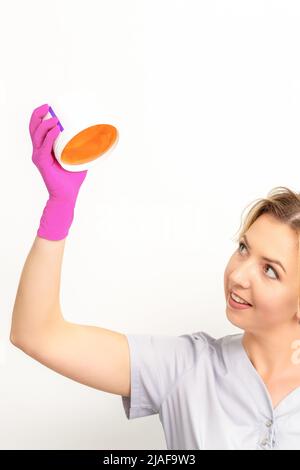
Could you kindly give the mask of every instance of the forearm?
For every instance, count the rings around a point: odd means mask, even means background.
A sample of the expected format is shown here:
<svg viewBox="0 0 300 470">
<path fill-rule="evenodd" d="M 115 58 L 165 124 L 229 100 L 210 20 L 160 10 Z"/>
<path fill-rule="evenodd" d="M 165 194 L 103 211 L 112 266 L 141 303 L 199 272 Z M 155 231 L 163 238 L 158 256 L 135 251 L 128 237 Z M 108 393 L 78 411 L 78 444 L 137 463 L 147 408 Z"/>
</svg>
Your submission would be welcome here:
<svg viewBox="0 0 300 470">
<path fill-rule="evenodd" d="M 37 334 L 53 322 L 62 319 L 60 308 L 60 286 L 61 270 L 65 243 L 65 239 L 57 241 L 51 241 L 37 236 L 27 257 L 22 271 L 14 305 L 11 330 L 11 341 L 14 343 L 21 343 L 31 339 Z"/>
</svg>

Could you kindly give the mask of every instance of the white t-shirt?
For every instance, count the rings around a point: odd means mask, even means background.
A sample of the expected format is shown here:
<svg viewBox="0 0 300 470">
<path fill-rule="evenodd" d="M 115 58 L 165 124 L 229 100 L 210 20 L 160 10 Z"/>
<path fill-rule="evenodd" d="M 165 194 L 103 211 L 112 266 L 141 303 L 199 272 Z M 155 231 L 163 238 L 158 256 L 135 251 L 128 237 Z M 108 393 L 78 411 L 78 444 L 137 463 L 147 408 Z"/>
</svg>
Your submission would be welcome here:
<svg viewBox="0 0 300 470">
<path fill-rule="evenodd" d="M 179 336 L 153 335 L 126 335 L 129 344 L 131 365 L 131 397 L 122 397 L 122 401 L 127 418 L 131 419 L 159 413 L 159 418 L 163 427 L 168 449 L 187 450 L 253 450 L 257 449 L 300 450 L 300 386 L 290 393 L 273 409 L 269 393 L 263 381 L 252 364 L 242 344 L 243 334 L 230 335 L 217 339 L 204 332 L 198 332 Z"/>
</svg>

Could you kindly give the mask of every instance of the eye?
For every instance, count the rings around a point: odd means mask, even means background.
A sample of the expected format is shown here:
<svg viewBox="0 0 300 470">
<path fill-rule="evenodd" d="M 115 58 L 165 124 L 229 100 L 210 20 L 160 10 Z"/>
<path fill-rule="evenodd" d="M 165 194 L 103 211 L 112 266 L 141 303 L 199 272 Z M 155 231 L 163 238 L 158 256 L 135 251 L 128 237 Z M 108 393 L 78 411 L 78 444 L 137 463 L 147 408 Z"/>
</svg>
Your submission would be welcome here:
<svg viewBox="0 0 300 470">
<path fill-rule="evenodd" d="M 273 267 L 268 264 L 266 264 L 266 268 L 267 267 L 269 268 L 266 270 L 271 269 L 275 275 L 275 278 L 274 277 L 270 279 L 280 279 L 279 278 L 279 277 L 277 273 Z M 242 246 L 246 248 L 247 250 L 247 246 L 242 242 L 239 242 L 238 252 L 241 253 L 240 249 Z"/>
<path fill-rule="evenodd" d="M 246 248 L 246 246 L 243 242 L 239 242 L 239 246 L 238 250 L 240 253 L 240 249 L 242 245 L 243 246 Z"/>
</svg>

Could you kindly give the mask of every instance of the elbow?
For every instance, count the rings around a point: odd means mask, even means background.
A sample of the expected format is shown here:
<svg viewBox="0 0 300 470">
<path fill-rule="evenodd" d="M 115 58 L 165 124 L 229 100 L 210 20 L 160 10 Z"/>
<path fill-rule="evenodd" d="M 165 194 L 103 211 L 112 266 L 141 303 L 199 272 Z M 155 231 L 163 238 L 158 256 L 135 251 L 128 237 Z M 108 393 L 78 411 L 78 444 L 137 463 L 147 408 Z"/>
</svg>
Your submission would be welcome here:
<svg viewBox="0 0 300 470">
<path fill-rule="evenodd" d="M 20 325 L 14 318 L 14 315 L 13 318 L 11 326 L 10 334 L 9 338 L 11 343 L 16 347 L 20 349 L 24 349 L 24 344 L 29 341 L 28 340 L 27 335 L 28 337 L 28 332 L 24 327 L 24 325 Z"/>
<path fill-rule="evenodd" d="M 18 348 L 23 349 L 24 338 L 24 334 L 22 335 L 21 336 L 20 331 L 17 331 L 15 326 L 12 325 L 11 327 L 10 334 L 10 338 L 9 336 L 10 341 L 14 346 Z"/>
<path fill-rule="evenodd" d="M 31 327 L 29 328 L 22 326 L 20 328 L 18 324 L 18 328 L 12 325 L 9 338 L 11 343 L 16 347 L 24 352 L 29 355 L 33 355 L 39 348 L 41 343 L 41 339 L 44 335 L 40 329 L 36 329 Z"/>
<path fill-rule="evenodd" d="M 13 345 L 14 346 L 22 351 L 26 354 L 28 355 L 32 355 L 33 353 L 31 346 L 30 348 L 28 342 L 13 333 L 11 333 L 10 336 L 10 341 Z"/>
<path fill-rule="evenodd" d="M 11 326 L 10 335 L 10 337 L 9 338 L 11 343 L 16 346 L 17 339 L 16 337 L 16 333 L 13 327 L 14 326 Z"/>
<path fill-rule="evenodd" d="M 9 338 L 11 343 L 14 345 L 16 345 L 16 340 L 13 334 L 11 332 L 10 337 L 11 338 Z"/>
<path fill-rule="evenodd" d="M 20 348 L 20 344 L 21 344 L 17 336 L 16 335 L 12 330 L 10 333 L 10 338 L 9 338 L 11 343 L 15 346 L 19 348 Z"/>
<path fill-rule="evenodd" d="M 12 314 L 12 318 L 11 325 L 10 334 L 9 338 L 11 343 L 15 346 L 17 346 L 18 342 L 17 334 L 16 329 L 15 312 L 14 310 Z"/>
</svg>

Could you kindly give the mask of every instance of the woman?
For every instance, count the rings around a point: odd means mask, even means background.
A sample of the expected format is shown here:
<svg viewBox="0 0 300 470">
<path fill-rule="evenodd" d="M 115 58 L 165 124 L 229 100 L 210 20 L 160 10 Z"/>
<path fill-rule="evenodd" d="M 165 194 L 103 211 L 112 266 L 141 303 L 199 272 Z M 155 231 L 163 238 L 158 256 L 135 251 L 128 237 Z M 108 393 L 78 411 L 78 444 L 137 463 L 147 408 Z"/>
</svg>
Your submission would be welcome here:
<svg viewBox="0 0 300 470">
<path fill-rule="evenodd" d="M 268 198 L 260 200 L 250 210 L 238 237 L 239 246 L 230 259 L 224 274 L 224 288 L 227 302 L 226 311 L 228 320 L 245 332 L 216 339 L 204 332 L 183 335 L 178 337 L 159 335 L 127 335 L 101 328 L 70 323 L 63 318 L 59 298 L 61 267 L 65 243 L 73 218 L 75 204 L 80 187 L 86 176 L 86 172 L 73 173 L 64 170 L 52 155 L 52 146 L 59 133 L 57 119 L 42 120 L 50 106 L 44 105 L 33 111 L 29 127 L 33 145 L 33 161 L 44 179 L 49 195 L 34 242 L 23 268 L 14 306 L 11 331 L 11 340 L 13 344 L 48 367 L 72 379 L 100 390 L 121 395 L 126 416 L 130 419 L 158 413 L 164 429 L 168 449 L 300 449 L 300 350 L 299 271 L 300 196 L 285 188 L 280 188 L 270 193 Z"/>
</svg>

